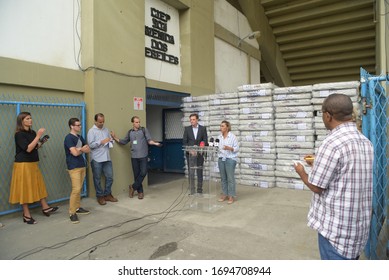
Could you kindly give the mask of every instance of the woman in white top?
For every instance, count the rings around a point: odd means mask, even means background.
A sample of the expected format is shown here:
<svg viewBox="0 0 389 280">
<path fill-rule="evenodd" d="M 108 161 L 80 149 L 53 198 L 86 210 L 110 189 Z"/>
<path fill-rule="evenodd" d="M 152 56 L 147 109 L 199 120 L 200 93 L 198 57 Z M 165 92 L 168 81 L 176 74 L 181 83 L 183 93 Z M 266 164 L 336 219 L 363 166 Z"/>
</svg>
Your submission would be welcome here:
<svg viewBox="0 0 389 280">
<path fill-rule="evenodd" d="M 227 121 L 222 121 L 220 127 L 221 134 L 218 136 L 219 142 L 218 159 L 218 163 L 219 171 L 221 176 L 222 190 L 222 194 L 218 201 L 221 202 L 228 200 L 228 204 L 232 204 L 236 195 L 235 170 L 237 162 L 237 156 L 239 149 L 239 145 L 236 137 L 231 131 L 231 124 Z"/>
</svg>

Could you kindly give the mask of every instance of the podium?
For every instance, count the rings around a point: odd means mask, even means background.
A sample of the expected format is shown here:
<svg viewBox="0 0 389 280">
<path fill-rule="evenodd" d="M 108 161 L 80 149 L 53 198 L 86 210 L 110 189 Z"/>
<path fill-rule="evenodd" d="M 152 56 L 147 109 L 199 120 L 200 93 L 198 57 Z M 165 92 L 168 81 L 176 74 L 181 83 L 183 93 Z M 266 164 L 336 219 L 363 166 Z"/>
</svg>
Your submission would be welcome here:
<svg viewBox="0 0 389 280">
<path fill-rule="evenodd" d="M 185 146 L 183 149 L 185 152 L 187 172 L 188 174 L 188 183 L 189 207 L 194 210 L 210 211 L 214 211 L 222 207 L 217 201 L 220 191 L 218 191 L 217 181 L 215 172 L 218 172 L 217 165 L 217 147 L 211 146 L 206 146 L 202 147 L 196 146 Z"/>
</svg>

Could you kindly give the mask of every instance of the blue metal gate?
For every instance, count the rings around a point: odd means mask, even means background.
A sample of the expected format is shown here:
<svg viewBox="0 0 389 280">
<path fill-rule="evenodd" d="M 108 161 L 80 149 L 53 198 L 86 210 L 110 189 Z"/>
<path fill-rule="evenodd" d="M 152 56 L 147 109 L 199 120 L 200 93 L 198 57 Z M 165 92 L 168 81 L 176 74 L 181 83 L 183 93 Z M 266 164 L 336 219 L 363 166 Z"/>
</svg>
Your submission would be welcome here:
<svg viewBox="0 0 389 280">
<path fill-rule="evenodd" d="M 69 176 L 66 169 L 66 163 L 63 143 L 65 136 L 69 133 L 68 120 L 72 117 L 77 117 L 82 121 L 83 129 L 82 133 L 85 138 L 85 104 L 80 100 L 59 100 L 56 98 L 41 97 L 37 98 L 26 97 L 19 95 L 0 95 L 0 127 L 1 125 L 0 135 L 0 215 L 16 212 L 21 210 L 20 205 L 12 205 L 8 203 L 10 185 L 15 152 L 14 134 L 16 125 L 16 118 L 19 112 L 23 111 L 27 111 L 31 113 L 33 118 L 33 129 L 36 130 L 42 127 L 46 128 L 46 133 L 50 135 L 50 140 L 39 151 L 40 160 L 39 165 L 46 184 L 48 195 L 47 201 L 51 203 L 62 201 L 69 199 L 71 188 L 71 184 Z M 81 196 L 87 196 L 86 181 L 85 180 Z M 17 99 L 26 99 L 22 101 L 14 101 Z M 33 207 L 39 205 L 34 203 Z M 34 99 L 37 101 L 30 101 Z"/>
<path fill-rule="evenodd" d="M 361 68 L 360 73 L 361 77 L 362 115 L 362 128 L 363 134 L 369 138 L 373 144 L 374 148 L 374 164 L 373 187 L 373 204 L 372 219 L 369 238 L 368 242 L 365 248 L 365 254 L 368 259 L 389 259 L 389 237 L 388 206 L 389 202 L 388 173 L 388 161 L 389 147 L 387 138 L 388 134 L 388 95 L 385 90 L 389 83 L 389 75 L 373 76 Z"/>
<path fill-rule="evenodd" d="M 183 112 L 179 109 L 163 109 L 163 115 L 164 145 L 163 168 L 164 172 L 184 173 L 185 164 L 184 155 L 182 147 L 182 140 L 184 132 L 184 128 L 182 125 Z"/>
<path fill-rule="evenodd" d="M 156 148 L 150 147 L 149 154 L 150 159 L 149 166 L 150 169 L 158 169 L 164 172 L 180 173 L 184 173 L 184 169 L 185 163 L 182 148 L 182 140 L 184 128 L 181 121 L 183 114 L 180 108 L 182 105 L 182 98 L 190 95 L 186 93 L 170 91 L 147 87 L 146 90 L 146 105 L 156 105 L 162 107 L 163 131 L 163 148 Z"/>
</svg>

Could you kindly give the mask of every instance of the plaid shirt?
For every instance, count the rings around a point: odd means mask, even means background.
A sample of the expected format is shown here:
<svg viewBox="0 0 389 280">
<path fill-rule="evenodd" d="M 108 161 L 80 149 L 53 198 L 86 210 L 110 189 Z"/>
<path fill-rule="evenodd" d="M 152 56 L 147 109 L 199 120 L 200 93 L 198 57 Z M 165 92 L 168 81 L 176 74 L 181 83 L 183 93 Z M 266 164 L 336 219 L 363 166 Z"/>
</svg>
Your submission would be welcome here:
<svg viewBox="0 0 389 280">
<path fill-rule="evenodd" d="M 347 258 L 355 258 L 359 256 L 365 245 L 369 234 L 372 206 L 373 166 L 373 148 L 371 142 L 357 130 L 355 123 L 349 122 L 340 125 L 333 129 L 319 148 L 316 156 L 314 165 L 308 179 L 310 183 L 324 189 L 321 194 L 314 193 L 308 215 L 308 226 L 316 230 L 329 241 L 340 254 Z"/>
</svg>

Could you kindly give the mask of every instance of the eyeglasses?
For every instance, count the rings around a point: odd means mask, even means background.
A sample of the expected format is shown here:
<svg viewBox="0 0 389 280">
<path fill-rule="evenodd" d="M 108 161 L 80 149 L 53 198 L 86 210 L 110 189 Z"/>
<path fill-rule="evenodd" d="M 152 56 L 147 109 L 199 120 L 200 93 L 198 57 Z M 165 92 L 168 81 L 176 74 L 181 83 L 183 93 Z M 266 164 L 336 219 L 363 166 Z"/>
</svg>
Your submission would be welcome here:
<svg viewBox="0 0 389 280">
<path fill-rule="evenodd" d="M 80 124 L 78 125 L 72 125 L 75 126 L 81 127 L 83 125 Z"/>
</svg>

